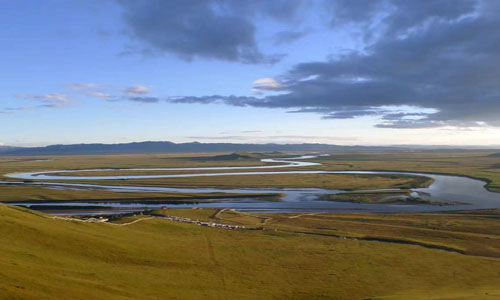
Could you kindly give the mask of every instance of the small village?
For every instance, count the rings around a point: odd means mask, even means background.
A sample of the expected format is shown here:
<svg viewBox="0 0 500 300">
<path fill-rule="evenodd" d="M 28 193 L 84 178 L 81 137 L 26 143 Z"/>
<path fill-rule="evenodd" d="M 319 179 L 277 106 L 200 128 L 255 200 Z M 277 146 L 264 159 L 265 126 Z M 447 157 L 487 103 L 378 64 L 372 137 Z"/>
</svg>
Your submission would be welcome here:
<svg viewBox="0 0 500 300">
<path fill-rule="evenodd" d="M 171 216 L 165 215 L 167 216 L 156 216 L 156 217 L 169 220 L 172 221 L 178 222 L 195 224 L 200 226 L 204 226 L 216 228 L 228 229 L 232 230 L 243 229 L 247 229 L 246 226 L 238 225 L 231 225 L 219 223 L 194 220 L 187 218 L 179 217 L 175 216 Z"/>
</svg>

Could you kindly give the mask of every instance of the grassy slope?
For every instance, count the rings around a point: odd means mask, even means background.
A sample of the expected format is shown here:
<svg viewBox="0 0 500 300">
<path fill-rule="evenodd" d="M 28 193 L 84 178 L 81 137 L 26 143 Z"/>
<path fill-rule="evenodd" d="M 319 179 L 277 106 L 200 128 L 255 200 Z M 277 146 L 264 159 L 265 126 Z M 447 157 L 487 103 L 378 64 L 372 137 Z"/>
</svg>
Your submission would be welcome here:
<svg viewBox="0 0 500 300">
<path fill-rule="evenodd" d="M 439 246 L 460 251 L 467 255 L 482 256 L 500 259 L 500 210 L 480 210 L 464 212 L 434 213 L 305 213 L 248 213 L 231 210 L 225 210 L 218 212 L 212 209 L 199 209 L 195 210 L 162 210 L 157 213 L 217 222 L 242 225 L 269 230 L 277 230 L 289 232 L 304 232 L 324 235 L 387 240 L 417 242 L 422 245 Z"/>
<path fill-rule="evenodd" d="M 92 224 L 50 219 L 43 215 L 16 208 L 0 205 L 0 299 L 268 299 L 273 298 L 316 299 L 364 299 L 370 297 L 396 295 L 395 299 L 459 299 L 488 299 L 486 292 L 493 300 L 500 296 L 500 261 L 423 248 L 415 246 L 360 241 L 268 231 L 232 231 L 201 227 L 155 219 L 120 227 L 107 224 Z M 183 211 L 194 216 L 199 212 L 209 219 L 213 212 Z"/>
</svg>

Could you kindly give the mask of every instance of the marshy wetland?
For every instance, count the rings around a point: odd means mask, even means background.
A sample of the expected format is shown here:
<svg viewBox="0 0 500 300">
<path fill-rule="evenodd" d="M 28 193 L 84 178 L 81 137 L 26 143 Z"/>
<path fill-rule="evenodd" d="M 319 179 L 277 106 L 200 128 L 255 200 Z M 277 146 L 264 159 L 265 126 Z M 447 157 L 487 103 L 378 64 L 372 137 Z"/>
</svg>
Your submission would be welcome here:
<svg viewBox="0 0 500 300">
<path fill-rule="evenodd" d="M 69 191 L 74 196 L 69 198 L 22 199 L 18 201 L 11 199 L 8 203 L 64 214 L 89 214 L 113 211 L 119 213 L 152 209 L 168 204 L 183 208 L 194 207 L 231 208 L 250 211 L 286 212 L 293 211 L 351 211 L 406 212 L 500 208 L 500 194 L 486 188 L 487 184 L 495 186 L 494 179 L 474 178 L 467 174 L 450 174 L 439 172 L 433 167 L 430 171 L 418 172 L 406 170 L 372 169 L 365 167 L 378 162 L 384 163 L 383 153 L 359 153 L 356 161 L 337 160 L 348 154 L 315 154 L 281 157 L 282 153 L 266 154 L 260 153 L 238 154 L 228 154 L 200 156 L 161 157 L 173 166 L 122 167 L 118 165 L 88 169 L 77 168 L 8 173 L 4 175 L 7 180 L 4 184 L 19 188 L 56 190 L 60 192 Z M 455 153 L 447 158 L 442 154 L 420 153 L 426 159 L 418 161 L 418 153 L 402 153 L 401 165 L 407 168 L 408 163 L 414 162 L 419 169 L 428 162 L 430 166 L 460 163 L 452 160 L 464 157 L 492 158 L 483 153 Z M 85 201 L 84 194 L 95 194 Z"/>
</svg>

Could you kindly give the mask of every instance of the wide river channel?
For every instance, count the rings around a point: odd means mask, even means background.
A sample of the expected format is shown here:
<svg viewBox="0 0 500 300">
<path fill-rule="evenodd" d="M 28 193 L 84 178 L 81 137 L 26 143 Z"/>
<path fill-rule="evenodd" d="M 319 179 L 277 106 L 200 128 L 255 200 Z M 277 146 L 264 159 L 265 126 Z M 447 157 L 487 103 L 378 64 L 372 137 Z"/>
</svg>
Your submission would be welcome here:
<svg viewBox="0 0 500 300">
<path fill-rule="evenodd" d="M 190 204 L 173 204 L 169 201 L 162 203 L 153 203 L 122 201 L 104 202 L 100 201 L 84 202 L 80 201 L 26 202 L 10 202 L 9 204 L 25 206 L 55 214 L 66 215 L 90 215 L 135 212 L 161 207 L 168 203 L 168 207 L 183 208 L 202 207 L 227 208 L 258 212 L 295 212 L 299 211 L 328 212 L 420 212 L 500 208 L 500 193 L 490 192 L 485 188 L 486 182 L 480 180 L 462 176 L 432 174 L 426 173 L 390 171 L 339 171 L 317 170 L 280 170 L 286 168 L 296 168 L 322 165 L 318 162 L 306 161 L 318 157 L 314 155 L 305 155 L 299 157 L 272 159 L 262 159 L 269 165 L 253 166 L 222 167 L 178 168 L 116 169 L 65 170 L 21 173 L 10 173 L 7 177 L 23 180 L 18 182 L 0 182 L 2 184 L 34 185 L 54 189 L 91 190 L 106 190 L 122 192 L 212 193 L 236 193 L 253 194 L 274 193 L 285 194 L 280 201 L 268 201 L 251 197 L 247 198 L 237 198 L 211 199 L 200 199 L 200 203 Z M 326 201 L 320 199 L 321 195 L 342 193 L 347 191 L 310 188 L 248 188 L 230 189 L 208 188 L 190 188 L 104 185 L 60 182 L 66 180 L 115 180 L 218 176 L 267 175 L 273 174 L 394 174 L 424 176 L 435 180 L 429 187 L 412 189 L 414 196 L 433 202 L 432 204 L 381 203 L 369 204 L 348 202 Z M 71 173 L 80 172 L 101 172 L 104 171 L 196 171 L 197 173 L 147 175 L 89 176 L 72 176 Z M 265 169 L 273 169 L 273 171 L 262 171 Z M 210 171 L 219 171 L 219 173 L 210 173 Z M 220 173 L 221 170 L 232 171 Z"/>
</svg>

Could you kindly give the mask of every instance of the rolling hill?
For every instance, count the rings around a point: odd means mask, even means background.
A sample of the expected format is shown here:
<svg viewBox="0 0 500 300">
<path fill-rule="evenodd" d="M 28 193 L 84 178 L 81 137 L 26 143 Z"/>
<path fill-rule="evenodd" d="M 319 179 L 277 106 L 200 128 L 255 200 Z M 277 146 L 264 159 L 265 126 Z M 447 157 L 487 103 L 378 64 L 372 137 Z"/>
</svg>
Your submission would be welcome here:
<svg viewBox="0 0 500 300">
<path fill-rule="evenodd" d="M 345 146 L 325 144 L 247 144 L 221 143 L 201 143 L 197 142 L 183 143 L 175 143 L 167 141 L 148 141 L 144 142 L 140 142 L 117 144 L 82 144 L 60 145 L 52 145 L 43 147 L 21 148 L 8 149 L 1 154 L 10 155 L 67 155 L 90 154 L 136 154 L 159 153 L 190 153 L 213 152 L 237 152 L 264 151 L 268 152 L 273 151 L 399 151 L 403 148 L 391 147 L 363 146 Z"/>
</svg>

